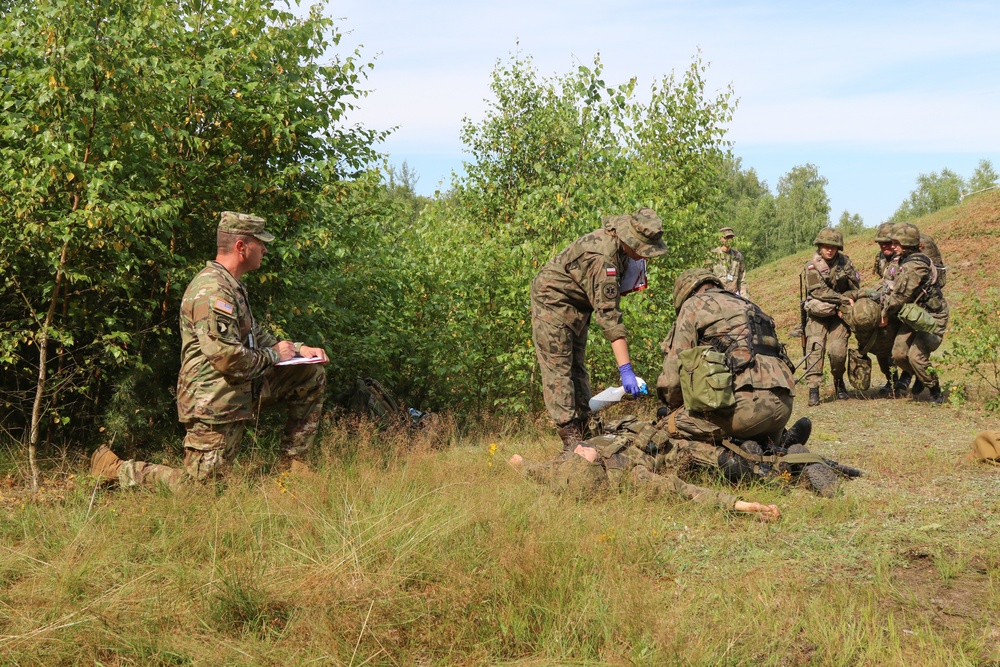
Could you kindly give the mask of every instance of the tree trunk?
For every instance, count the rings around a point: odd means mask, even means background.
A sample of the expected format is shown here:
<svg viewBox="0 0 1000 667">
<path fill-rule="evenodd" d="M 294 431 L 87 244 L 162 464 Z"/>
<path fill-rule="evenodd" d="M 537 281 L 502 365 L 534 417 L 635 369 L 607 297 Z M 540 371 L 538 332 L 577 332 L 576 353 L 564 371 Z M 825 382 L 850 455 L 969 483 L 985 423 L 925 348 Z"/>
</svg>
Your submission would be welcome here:
<svg viewBox="0 0 1000 667">
<path fill-rule="evenodd" d="M 33 493 L 37 492 L 39 484 L 39 473 L 37 463 L 37 450 L 42 414 L 42 401 L 45 391 L 47 375 L 47 361 L 49 332 L 54 316 L 58 300 L 64 268 L 66 264 L 69 244 L 68 239 L 62 248 L 54 286 L 47 314 L 36 341 L 39 355 L 39 368 L 32 413 L 28 452 L 29 466 L 31 474 L 31 489 Z"/>
</svg>

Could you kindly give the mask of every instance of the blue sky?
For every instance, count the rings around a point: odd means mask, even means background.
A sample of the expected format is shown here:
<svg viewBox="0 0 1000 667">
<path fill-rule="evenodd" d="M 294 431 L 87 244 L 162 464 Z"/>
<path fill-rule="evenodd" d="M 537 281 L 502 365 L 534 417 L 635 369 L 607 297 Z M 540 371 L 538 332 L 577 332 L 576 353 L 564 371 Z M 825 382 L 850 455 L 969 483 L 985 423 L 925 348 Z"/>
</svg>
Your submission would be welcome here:
<svg viewBox="0 0 1000 667">
<path fill-rule="evenodd" d="M 382 147 L 396 166 L 405 161 L 420 177 L 416 190 L 425 195 L 450 184 L 452 171 L 460 171 L 465 156 L 459 134 L 463 118 L 484 118 L 492 69 L 516 51 L 531 58 L 541 76 L 564 75 L 600 54 L 607 84 L 616 85 L 636 76 L 641 91 L 672 72 L 683 73 L 697 54 L 709 65 L 707 80 L 710 94 L 731 86 L 740 103 L 727 134 L 745 167 L 752 167 L 774 189 L 780 177 L 799 164 L 813 163 L 827 180 L 833 223 L 845 209 L 873 226 L 889 217 L 915 186 L 917 175 L 948 168 L 967 179 L 982 158 L 1000 167 L 1000 2 L 916 2 L 646 1 L 479 1 L 329 0 L 325 11 L 345 34 L 338 50 L 342 55 L 357 47 L 376 63 L 367 83 L 371 93 L 348 119 L 376 129 L 398 127 Z"/>
</svg>

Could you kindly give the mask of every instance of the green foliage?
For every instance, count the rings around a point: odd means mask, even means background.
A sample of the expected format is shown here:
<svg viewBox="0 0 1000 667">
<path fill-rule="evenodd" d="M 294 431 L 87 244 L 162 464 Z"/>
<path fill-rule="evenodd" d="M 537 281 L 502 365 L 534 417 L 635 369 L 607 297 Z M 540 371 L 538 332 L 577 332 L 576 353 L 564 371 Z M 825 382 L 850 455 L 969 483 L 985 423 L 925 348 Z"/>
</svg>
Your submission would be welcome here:
<svg viewBox="0 0 1000 667">
<path fill-rule="evenodd" d="M 795 167 L 779 180 L 777 187 L 776 216 L 776 227 L 768 245 L 780 253 L 771 257 L 788 255 L 812 245 L 816 235 L 822 229 L 830 225 L 830 204 L 825 188 L 829 181 L 820 175 L 817 166 L 810 164 Z"/>
<path fill-rule="evenodd" d="M 451 196 L 431 203 L 401 241 L 414 291 L 403 327 L 419 325 L 404 353 L 425 359 L 415 378 L 433 403 L 449 402 L 474 410 L 521 410 L 540 406 L 531 337 L 528 291 L 533 276 L 554 254 L 576 238 L 600 226 L 600 216 L 629 212 L 647 204 L 663 217 L 670 256 L 650 264 L 651 289 L 624 302 L 636 368 L 654 376 L 661 361 L 658 342 L 665 335 L 672 315 L 668 300 L 674 274 L 700 260 L 711 242 L 709 211 L 719 199 L 719 173 L 727 148 L 722 139 L 732 108 L 728 91 L 710 99 L 704 92 L 704 65 L 695 61 L 680 80 L 671 75 L 652 86 L 648 104 L 635 100 L 635 80 L 612 86 L 603 81 L 601 62 L 552 79 L 540 78 L 528 59 L 514 58 L 494 69 L 491 87 L 494 98 L 481 122 L 466 119 L 462 135 L 471 157 Z M 594 336 L 591 355 L 595 385 L 618 380 L 606 342 Z"/>
<path fill-rule="evenodd" d="M 864 222 L 860 215 L 856 214 L 850 214 L 846 209 L 840 216 L 836 229 L 842 232 L 845 238 L 852 235 L 860 233 L 864 230 Z"/>
<path fill-rule="evenodd" d="M 979 395 L 988 410 L 1000 409 L 1000 292 L 991 289 L 986 295 L 969 294 L 963 301 L 961 307 L 952 316 L 951 329 L 954 339 L 950 349 L 944 353 L 944 363 L 949 369 L 957 371 L 959 376 L 976 382 Z M 967 388 L 956 385 L 950 389 L 964 396 Z"/>
<path fill-rule="evenodd" d="M 748 267 L 756 267 L 768 261 L 768 237 L 775 224 L 776 212 L 776 201 L 766 182 L 761 180 L 753 168 L 741 169 L 741 159 L 737 158 L 727 162 L 726 179 L 726 192 L 720 220 L 737 231 L 735 245 L 743 254 Z"/>
<path fill-rule="evenodd" d="M 920 174 L 917 179 L 917 188 L 911 192 L 908 198 L 904 200 L 889 219 L 890 222 L 903 222 L 912 220 L 959 203 L 964 184 L 963 179 L 957 174 L 949 169 L 945 168 L 940 173 Z"/>
<path fill-rule="evenodd" d="M 356 54 L 321 65 L 317 62 L 340 39 L 331 22 L 314 11 L 304 20 L 277 9 L 271 0 L 221 0 L 209 2 L 39 0 L 15 4 L 0 17 L 0 171 L 0 217 L 8 222 L 0 232 L 0 364 L 6 411 L 22 424 L 34 394 L 43 346 L 49 354 L 41 399 L 48 423 L 69 425 L 79 439 L 122 375 L 144 367 L 143 357 L 154 353 L 176 361 L 176 311 L 180 292 L 200 265 L 214 254 L 214 230 L 219 210 L 248 210 L 264 216 L 285 244 L 274 244 L 262 281 L 264 300 L 305 278 L 294 270 L 302 265 L 308 241 L 328 233 L 326 194 L 345 176 L 354 174 L 374 157 L 369 146 L 380 136 L 366 129 L 341 127 L 341 118 L 363 92 L 357 87 L 370 66 Z M 281 327 L 291 313 L 260 308 L 258 314 Z M 167 369 L 158 379 L 162 393 L 174 383 Z"/>
<path fill-rule="evenodd" d="M 964 191 L 974 193 L 987 189 L 997 187 L 1000 182 L 1000 178 L 994 168 L 990 160 L 981 159 L 972 175 L 968 180 Z"/>
</svg>

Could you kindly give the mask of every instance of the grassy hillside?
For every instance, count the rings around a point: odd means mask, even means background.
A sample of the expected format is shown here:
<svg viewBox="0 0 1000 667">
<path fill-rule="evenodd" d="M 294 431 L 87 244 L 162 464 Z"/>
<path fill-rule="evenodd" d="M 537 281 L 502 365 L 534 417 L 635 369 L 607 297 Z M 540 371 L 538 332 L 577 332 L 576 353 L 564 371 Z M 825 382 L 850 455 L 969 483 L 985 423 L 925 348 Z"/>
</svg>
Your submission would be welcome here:
<svg viewBox="0 0 1000 667">
<path fill-rule="evenodd" d="M 801 387 L 793 419 L 807 414 L 815 421 L 811 449 L 866 471 L 834 498 L 824 500 L 799 487 L 757 485 L 738 490 L 745 497 L 779 505 L 784 516 L 772 525 L 672 498 L 651 499 L 637 491 L 575 504 L 527 481 L 504 461 L 516 452 L 537 459 L 553 455 L 560 446 L 546 423 L 501 423 L 467 434 L 447 424 L 412 440 L 347 421 L 326 423 L 311 477 L 279 475 L 270 470 L 274 441 L 249 442 L 228 482 L 185 494 L 104 491 L 83 473 L 85 461 L 68 459 L 37 498 L 27 498 L 11 481 L 0 492 L 0 665 L 874 665 L 1000 665 L 1000 493 L 1000 469 L 966 459 L 974 434 L 997 425 L 996 415 L 965 406 L 856 398 L 806 408 Z M 990 284 L 984 263 L 999 229 L 1000 196 L 968 201 L 919 223 L 936 237 L 952 269 L 947 294 L 953 302 Z M 788 330 L 795 322 L 797 275 L 805 254 L 753 272 L 755 295 Z M 868 237 L 849 240 L 847 250 L 863 268 L 876 249 Z M 631 406 L 648 418 L 656 405 L 645 401 Z M 726 486 L 712 475 L 699 475 L 699 484 Z"/>
<path fill-rule="evenodd" d="M 994 258 L 1000 241 L 1000 192 L 993 191 L 971 197 L 962 203 L 913 222 L 923 231 L 934 237 L 949 269 L 946 295 L 953 312 L 968 293 L 984 293 L 987 288 L 1000 287 Z M 753 296 L 776 320 L 780 331 L 788 331 L 798 323 L 799 284 L 798 278 L 803 266 L 814 253 L 811 249 L 782 259 L 752 271 L 748 276 Z M 850 256 L 862 274 L 863 286 L 875 283 L 871 268 L 878 248 L 874 241 L 874 230 L 867 230 L 862 234 L 846 239 L 844 252 Z"/>
</svg>

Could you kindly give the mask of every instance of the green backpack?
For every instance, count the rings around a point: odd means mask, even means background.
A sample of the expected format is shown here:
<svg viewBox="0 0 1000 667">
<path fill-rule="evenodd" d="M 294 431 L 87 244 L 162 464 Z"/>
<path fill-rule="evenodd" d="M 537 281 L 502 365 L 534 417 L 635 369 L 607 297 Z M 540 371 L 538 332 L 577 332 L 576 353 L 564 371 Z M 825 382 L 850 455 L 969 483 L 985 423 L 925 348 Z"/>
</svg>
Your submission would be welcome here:
<svg viewBox="0 0 1000 667">
<path fill-rule="evenodd" d="M 681 388 L 685 409 L 699 412 L 724 410 L 735 406 L 734 377 L 726 363 L 726 355 L 710 346 L 698 346 L 679 352 Z"/>
</svg>

